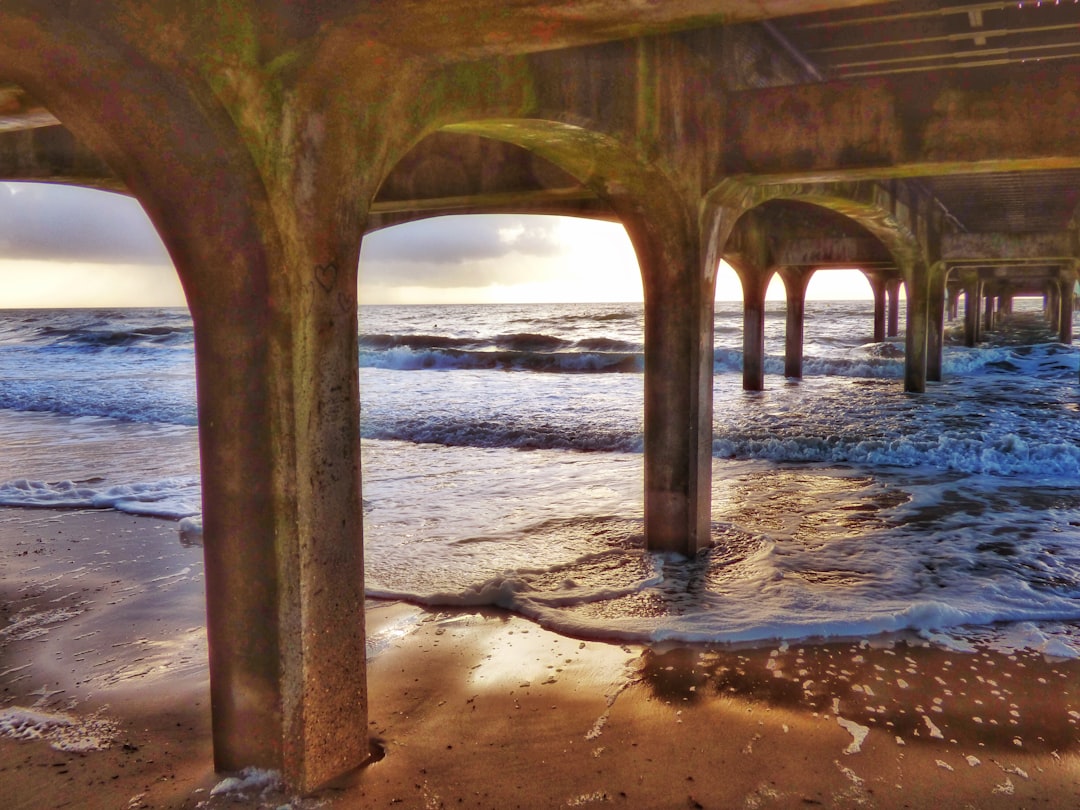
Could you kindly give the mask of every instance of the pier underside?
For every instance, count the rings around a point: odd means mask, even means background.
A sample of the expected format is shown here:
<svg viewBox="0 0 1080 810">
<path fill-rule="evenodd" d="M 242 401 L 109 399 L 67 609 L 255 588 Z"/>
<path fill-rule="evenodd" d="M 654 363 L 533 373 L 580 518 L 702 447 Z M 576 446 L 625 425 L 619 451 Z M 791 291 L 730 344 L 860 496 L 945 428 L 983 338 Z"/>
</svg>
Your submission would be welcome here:
<svg viewBox="0 0 1080 810">
<path fill-rule="evenodd" d="M 186 292 L 195 325 L 215 754 L 223 771 L 251 765 L 281 769 L 293 784 L 312 789 L 368 758 L 357 348 L 357 266 L 363 233 L 400 222 L 452 213 L 508 211 L 598 217 L 625 224 L 639 260 L 645 297 L 645 491 L 647 544 L 653 549 L 694 554 L 710 542 L 713 304 L 717 267 L 724 258 L 738 271 L 745 294 L 745 388 L 763 387 L 763 292 L 774 273 L 784 280 L 788 298 L 787 375 L 801 376 L 802 302 L 811 273 L 836 266 L 863 269 L 875 293 L 875 337 L 897 333 L 898 290 L 906 294 L 906 391 L 919 392 L 940 376 L 943 314 L 964 296 L 968 340 L 975 341 L 1016 295 L 1042 295 L 1062 341 L 1069 342 L 1077 267 L 1076 205 L 1080 202 L 1080 141 L 1074 136 L 1080 93 L 1080 7 L 1075 4 L 685 0 L 648 4 L 421 0 L 401 9 L 378 4 L 122 1 L 107 5 L 21 0 L 0 6 L 0 178 L 93 186 L 132 195 L 144 206 L 169 251 Z"/>
</svg>

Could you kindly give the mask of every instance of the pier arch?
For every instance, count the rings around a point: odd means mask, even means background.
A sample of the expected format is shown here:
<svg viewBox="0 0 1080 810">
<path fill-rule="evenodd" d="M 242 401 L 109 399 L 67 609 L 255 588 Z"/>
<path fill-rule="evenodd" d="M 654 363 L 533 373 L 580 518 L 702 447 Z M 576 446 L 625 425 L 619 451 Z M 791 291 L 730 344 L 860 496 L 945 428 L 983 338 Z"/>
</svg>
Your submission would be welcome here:
<svg viewBox="0 0 1080 810">
<path fill-rule="evenodd" d="M 2 12 L 8 34 L 0 44 L 0 72 L 26 90 L 110 171 L 110 180 L 140 201 L 169 251 L 188 300 L 195 330 L 214 756 L 217 770 L 233 770 L 252 765 L 282 770 L 291 784 L 310 789 L 368 758 L 356 361 L 356 265 L 366 212 L 382 162 L 409 133 L 389 132 L 374 138 L 366 127 L 409 94 L 404 82 L 378 88 L 380 95 L 344 92 L 354 73 L 328 73 L 308 54 L 290 54 L 288 80 L 244 59 L 244 37 L 258 37 L 257 27 L 200 26 L 197 41 L 172 41 L 191 19 L 160 27 L 150 20 L 88 10 L 76 23 L 65 10 L 20 8 Z M 357 98 L 378 99 L 371 117 L 356 114 Z M 153 18 L 158 9 L 128 8 Z M 206 13 L 193 5 L 177 15 Z M 172 59 L 187 48 L 182 67 Z"/>
<path fill-rule="evenodd" d="M 681 189 L 661 163 L 647 160 L 638 150 L 597 129 L 581 126 L 582 116 L 565 113 L 558 119 L 490 117 L 444 123 L 437 138 L 455 135 L 471 137 L 474 144 L 487 140 L 509 144 L 533 154 L 555 169 L 555 184 L 574 182 L 592 195 L 591 211 L 623 223 L 634 249 L 642 279 L 645 308 L 645 534 L 649 549 L 692 552 L 708 544 L 711 534 L 711 477 L 713 301 L 718 256 L 709 250 L 710 239 L 699 230 L 692 196 Z"/>
</svg>

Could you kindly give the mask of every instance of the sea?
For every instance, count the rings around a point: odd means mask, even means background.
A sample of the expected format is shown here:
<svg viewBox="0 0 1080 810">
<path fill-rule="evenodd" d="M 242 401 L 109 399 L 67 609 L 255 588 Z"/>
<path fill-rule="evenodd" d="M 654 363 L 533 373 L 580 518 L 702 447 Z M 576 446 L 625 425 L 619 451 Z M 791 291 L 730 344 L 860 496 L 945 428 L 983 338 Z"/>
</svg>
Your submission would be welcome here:
<svg viewBox="0 0 1080 810">
<path fill-rule="evenodd" d="M 786 641 L 913 638 L 952 649 L 1027 649 L 1067 658 L 1080 657 L 1080 391 L 1077 348 L 1059 344 L 1040 319 L 1041 301 L 1019 299 L 1012 322 L 974 349 L 963 346 L 961 322 L 948 322 L 942 381 L 918 395 L 903 392 L 903 337 L 873 343 L 872 301 L 807 302 L 804 378 L 784 379 L 784 302 L 768 304 L 765 391 L 741 389 L 742 312 L 738 303 L 718 302 L 715 321 L 712 547 L 691 558 L 646 551 L 643 541 L 643 313 L 641 304 L 362 306 L 358 321 L 365 561 L 368 596 L 442 607 L 499 607 L 569 636 L 625 642 L 760 645 Z M 192 324 L 185 309 L 0 310 L 0 504 L 22 508 L 109 509 L 176 520 L 178 542 L 199 542 L 201 526 Z"/>
</svg>

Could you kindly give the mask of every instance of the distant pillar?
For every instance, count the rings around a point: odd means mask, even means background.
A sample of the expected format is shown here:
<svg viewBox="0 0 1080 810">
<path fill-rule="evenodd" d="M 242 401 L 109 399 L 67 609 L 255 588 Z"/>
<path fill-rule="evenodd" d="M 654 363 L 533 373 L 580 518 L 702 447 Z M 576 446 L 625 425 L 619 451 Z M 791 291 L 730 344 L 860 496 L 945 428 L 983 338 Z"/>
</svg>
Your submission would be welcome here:
<svg viewBox="0 0 1080 810">
<path fill-rule="evenodd" d="M 1058 283 L 1059 313 L 1058 333 L 1060 342 L 1067 345 L 1072 344 L 1072 326 L 1074 305 L 1073 286 L 1072 280 L 1063 280 Z"/>
<path fill-rule="evenodd" d="M 963 293 L 963 345 L 972 348 L 978 341 L 978 295 L 978 279 L 972 279 L 964 282 Z"/>
<path fill-rule="evenodd" d="M 873 343 L 883 343 L 886 338 L 886 284 L 879 276 L 866 274 L 873 294 L 874 300 L 873 331 Z"/>
<path fill-rule="evenodd" d="M 989 332 L 995 329 L 996 322 L 995 303 L 996 299 L 993 293 L 986 293 L 984 297 L 985 306 L 984 313 L 984 319 L 983 324 L 985 331 Z"/>
<path fill-rule="evenodd" d="M 803 356 L 805 321 L 805 297 L 807 288 L 814 271 L 810 268 L 784 268 L 778 271 L 785 284 L 786 300 L 785 372 L 787 378 L 800 379 L 803 375 Z"/>
<path fill-rule="evenodd" d="M 928 331 L 926 377 L 928 381 L 941 382 L 942 376 L 944 329 L 946 272 L 943 264 L 937 263 L 931 269 L 929 282 Z"/>
<path fill-rule="evenodd" d="M 1044 308 L 1046 318 L 1051 329 L 1056 332 L 1060 331 L 1061 323 L 1061 313 L 1060 290 L 1056 283 L 1051 283 L 1044 298 L 1045 303 Z"/>
<path fill-rule="evenodd" d="M 742 284 L 744 312 L 743 357 L 743 389 L 749 391 L 759 391 L 764 389 L 764 370 L 765 348 L 764 332 L 765 316 L 765 297 L 772 271 L 756 267 L 748 267 L 745 263 L 736 268 Z"/>
<path fill-rule="evenodd" d="M 948 290 L 947 316 L 950 321 L 958 319 L 959 311 L 959 297 L 962 291 L 958 288 L 954 287 Z"/>
<path fill-rule="evenodd" d="M 925 391 L 927 375 L 929 273 L 925 262 L 919 261 L 913 263 L 905 272 L 907 291 L 907 311 L 905 345 L 905 391 L 912 393 L 921 393 Z"/>
<path fill-rule="evenodd" d="M 901 278 L 889 279 L 886 284 L 886 288 L 888 299 L 888 328 L 887 333 L 888 337 L 896 337 L 899 333 L 899 292 L 902 282 Z"/>
</svg>

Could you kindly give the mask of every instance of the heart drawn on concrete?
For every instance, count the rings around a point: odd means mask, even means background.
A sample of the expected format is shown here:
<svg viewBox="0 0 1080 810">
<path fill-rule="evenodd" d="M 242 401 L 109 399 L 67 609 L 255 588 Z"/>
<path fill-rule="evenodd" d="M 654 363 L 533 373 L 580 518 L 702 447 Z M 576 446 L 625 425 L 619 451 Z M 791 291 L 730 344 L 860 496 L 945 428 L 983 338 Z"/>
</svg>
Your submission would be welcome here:
<svg viewBox="0 0 1080 810">
<path fill-rule="evenodd" d="M 330 292 L 336 283 L 338 273 L 338 269 L 335 263 L 332 262 L 326 265 L 315 265 L 315 278 L 320 287 L 326 292 Z"/>
</svg>

